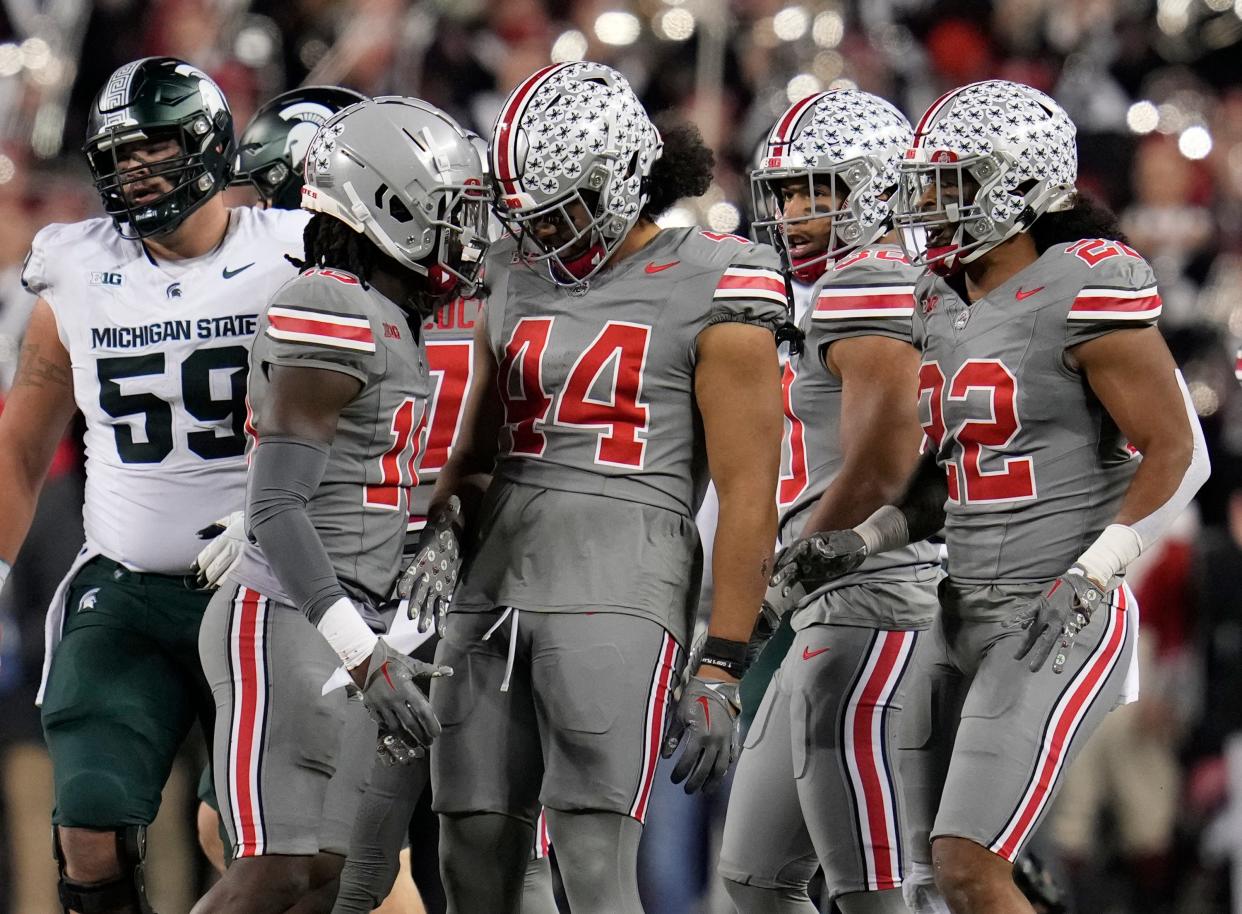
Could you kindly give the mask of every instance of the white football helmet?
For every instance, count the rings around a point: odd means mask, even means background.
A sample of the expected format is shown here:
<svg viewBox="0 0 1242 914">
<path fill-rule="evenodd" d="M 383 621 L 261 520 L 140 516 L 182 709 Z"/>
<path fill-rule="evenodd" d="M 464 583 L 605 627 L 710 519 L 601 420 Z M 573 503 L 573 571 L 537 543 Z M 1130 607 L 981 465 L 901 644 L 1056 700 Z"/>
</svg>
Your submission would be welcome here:
<svg viewBox="0 0 1242 914">
<path fill-rule="evenodd" d="M 822 272 L 827 262 L 855 248 L 871 244 L 892 228 L 888 198 L 897 188 L 897 163 L 911 144 L 913 135 L 909 121 L 887 101 L 856 89 L 822 92 L 796 102 L 777 119 L 751 175 L 755 236 L 768 241 L 782 253 L 788 267 L 800 281 L 813 282 Z M 807 256 L 795 256 L 788 243 L 790 230 L 811 220 L 831 219 L 827 250 Z M 804 215 L 786 218 L 784 196 L 791 178 L 804 180 L 811 209 Z M 817 208 L 816 185 L 826 185 L 833 203 L 826 208 Z"/>
<path fill-rule="evenodd" d="M 547 263 L 547 277 L 559 285 L 582 288 L 605 263 L 636 222 L 649 194 L 645 182 L 662 151 L 661 137 L 625 78 L 616 70 L 598 63 L 578 62 L 546 66 L 522 82 L 503 103 L 491 140 L 491 170 L 496 186 L 496 214 L 518 241 L 522 256 L 528 264 Z M 536 229 L 552 224 L 561 231 L 540 241 Z"/>
<path fill-rule="evenodd" d="M 474 290 L 487 246 L 488 189 L 485 169 L 467 134 L 445 113 L 421 100 L 396 96 L 363 100 L 337 113 L 319 129 L 306 154 L 302 207 L 333 216 L 368 238 L 395 261 L 427 278 L 432 294 L 448 294 L 462 284 L 462 295 Z"/>
<path fill-rule="evenodd" d="M 900 188 L 896 217 L 905 250 L 913 263 L 943 274 L 952 273 L 1031 225 L 1042 213 L 1067 209 L 1072 203 L 1077 175 L 1076 128 L 1055 100 L 1030 86 L 999 80 L 989 80 L 954 89 L 934 102 L 916 126 L 913 143 L 899 166 Z"/>
</svg>

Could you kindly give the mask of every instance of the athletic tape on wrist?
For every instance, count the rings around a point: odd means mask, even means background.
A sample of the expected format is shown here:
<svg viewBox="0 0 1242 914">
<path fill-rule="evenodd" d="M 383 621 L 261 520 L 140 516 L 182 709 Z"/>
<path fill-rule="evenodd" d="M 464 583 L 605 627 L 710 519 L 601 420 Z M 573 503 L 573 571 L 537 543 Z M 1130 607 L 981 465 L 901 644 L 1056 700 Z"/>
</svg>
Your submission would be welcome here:
<svg viewBox="0 0 1242 914">
<path fill-rule="evenodd" d="M 2 591 L 11 570 L 11 565 L 3 559 L 0 559 L 0 591 Z"/>
<path fill-rule="evenodd" d="M 909 531 L 907 521 L 901 510 L 892 505 L 885 505 L 877 510 L 853 530 L 863 539 L 868 555 L 873 555 L 906 545 L 909 541 Z"/>
<path fill-rule="evenodd" d="M 1085 570 L 1087 577 L 1103 588 L 1107 588 L 1114 579 L 1124 573 L 1129 563 L 1136 559 L 1142 551 L 1143 545 L 1141 536 L 1130 526 L 1119 524 L 1110 524 L 1100 535 L 1080 556 L 1075 562 Z"/>
<path fill-rule="evenodd" d="M 317 624 L 317 628 L 338 656 L 347 670 L 353 670 L 370 656 L 378 640 L 349 599 L 342 597 L 327 608 Z"/>
</svg>

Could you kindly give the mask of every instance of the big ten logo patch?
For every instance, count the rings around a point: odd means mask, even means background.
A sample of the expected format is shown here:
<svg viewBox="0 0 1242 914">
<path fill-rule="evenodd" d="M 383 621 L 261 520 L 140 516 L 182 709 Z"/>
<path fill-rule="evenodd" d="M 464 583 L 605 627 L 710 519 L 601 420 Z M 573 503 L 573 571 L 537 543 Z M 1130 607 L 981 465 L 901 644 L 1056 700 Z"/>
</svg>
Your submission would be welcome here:
<svg viewBox="0 0 1242 914">
<path fill-rule="evenodd" d="M 93 271 L 89 275 L 89 284 L 93 286 L 105 285 L 110 286 L 119 286 L 123 284 L 123 278 L 121 273 Z"/>
<path fill-rule="evenodd" d="M 466 298 L 458 297 L 435 310 L 435 314 L 424 323 L 423 329 L 427 331 L 467 330 L 473 328 L 475 324 L 475 318 L 478 314 L 481 307 L 481 300 L 477 298 Z"/>
<path fill-rule="evenodd" d="M 384 337 L 388 339 L 401 339 L 401 335 L 399 327 L 396 325 L 385 322 L 382 323 Z"/>
</svg>

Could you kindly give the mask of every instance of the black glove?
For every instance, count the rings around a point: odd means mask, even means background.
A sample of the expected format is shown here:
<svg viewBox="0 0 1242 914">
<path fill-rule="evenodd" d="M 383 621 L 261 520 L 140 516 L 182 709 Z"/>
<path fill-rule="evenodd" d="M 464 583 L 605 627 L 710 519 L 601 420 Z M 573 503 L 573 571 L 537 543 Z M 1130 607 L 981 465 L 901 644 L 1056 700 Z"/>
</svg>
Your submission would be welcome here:
<svg viewBox="0 0 1242 914">
<path fill-rule="evenodd" d="M 740 718 L 741 706 L 738 683 L 708 680 L 695 675 L 684 685 L 667 728 L 661 754 L 667 760 L 684 741 L 681 754 L 670 777 L 675 784 L 685 781 L 685 793 L 714 790 L 723 780 L 740 749 Z"/>
<path fill-rule="evenodd" d="M 1054 582 L 1041 596 L 1025 605 L 1004 622 L 1005 627 L 1019 627 L 1028 632 L 1014 658 L 1020 660 L 1030 654 L 1030 671 L 1040 671 L 1059 642 L 1059 648 L 1052 667 L 1054 673 L 1062 673 L 1074 639 L 1079 632 L 1088 625 L 1095 610 L 1105 601 L 1104 590 L 1088 578 L 1082 566 L 1076 564 Z"/>
<path fill-rule="evenodd" d="M 396 651 L 381 636 L 371 654 L 366 677 L 361 687 L 368 713 L 379 723 L 381 735 L 379 748 L 383 756 L 383 737 L 390 734 L 411 750 L 429 747 L 439 734 L 440 725 L 427 699 L 414 683 L 415 678 L 432 678 L 453 675 L 451 667 L 437 667 L 408 657 Z M 390 753 L 395 759 L 398 753 Z"/>
<path fill-rule="evenodd" d="M 445 619 L 458 579 L 462 563 L 460 538 L 463 522 L 460 501 L 456 496 L 451 496 L 443 510 L 429 520 L 422 534 L 416 556 L 400 577 L 397 584 L 397 592 L 401 598 L 409 598 L 408 618 L 418 620 L 418 631 L 425 632 L 434 624 L 439 635 L 444 636 Z"/>
<path fill-rule="evenodd" d="M 861 537 L 851 529 L 815 533 L 798 540 L 780 555 L 769 583 L 788 597 L 787 589 L 802 584 L 805 593 L 858 568 L 867 556 L 867 548 Z"/>
</svg>

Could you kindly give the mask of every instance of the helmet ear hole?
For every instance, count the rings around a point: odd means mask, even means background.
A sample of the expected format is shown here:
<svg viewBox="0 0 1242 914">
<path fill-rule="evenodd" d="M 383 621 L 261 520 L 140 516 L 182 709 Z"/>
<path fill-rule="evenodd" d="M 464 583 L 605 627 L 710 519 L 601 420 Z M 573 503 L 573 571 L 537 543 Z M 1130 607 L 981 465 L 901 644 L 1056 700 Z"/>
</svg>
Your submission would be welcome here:
<svg viewBox="0 0 1242 914">
<path fill-rule="evenodd" d="M 398 198 L 395 194 L 389 196 L 387 209 L 390 216 L 399 223 L 407 223 L 413 220 L 413 215 L 403 201 Z"/>
</svg>

